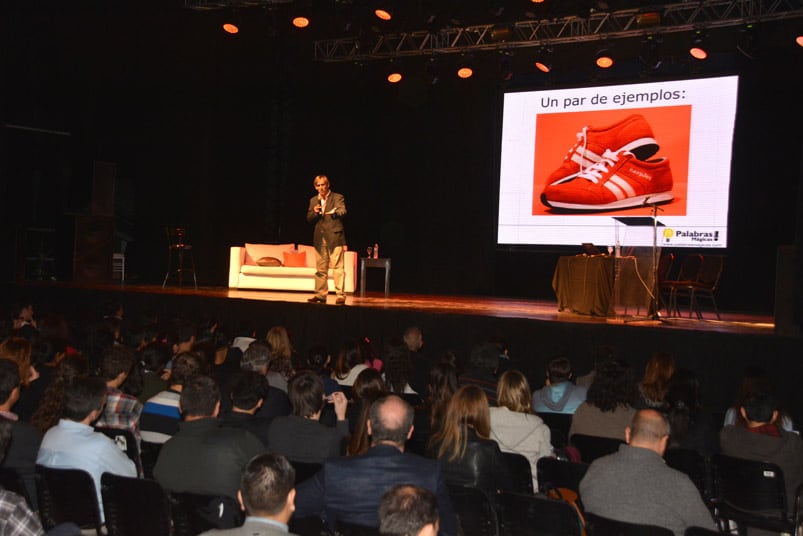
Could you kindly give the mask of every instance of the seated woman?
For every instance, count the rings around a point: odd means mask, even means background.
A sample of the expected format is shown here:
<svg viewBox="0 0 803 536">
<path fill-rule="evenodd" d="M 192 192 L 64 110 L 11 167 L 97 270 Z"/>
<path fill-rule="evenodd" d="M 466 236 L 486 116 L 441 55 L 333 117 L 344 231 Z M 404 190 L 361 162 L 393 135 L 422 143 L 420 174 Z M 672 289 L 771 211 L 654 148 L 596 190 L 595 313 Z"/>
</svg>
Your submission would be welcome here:
<svg viewBox="0 0 803 536">
<path fill-rule="evenodd" d="M 670 423 L 670 438 L 666 449 L 687 449 L 699 452 L 702 456 L 707 458 L 719 451 L 719 438 L 716 430 L 708 416 L 702 412 L 699 394 L 699 379 L 688 369 L 677 369 L 668 384 L 665 398 L 668 409 L 668 419 Z"/>
<path fill-rule="evenodd" d="M 451 398 L 439 430 L 431 436 L 429 454 L 441 461 L 447 483 L 480 488 L 492 498 L 498 489 L 510 489 L 511 482 L 507 467 L 498 444 L 490 438 L 490 415 L 488 401 L 482 389 L 474 385 L 467 385 L 460 388 Z"/>
<path fill-rule="evenodd" d="M 656 352 L 647 363 L 644 376 L 638 387 L 639 395 L 635 405 L 635 409 L 651 409 L 666 410 L 665 396 L 669 380 L 673 375 L 675 371 L 675 361 L 672 355 L 664 352 Z"/>
<path fill-rule="evenodd" d="M 351 387 L 359 374 L 368 367 L 364 362 L 359 343 L 356 341 L 347 341 L 341 346 L 332 375 L 332 379 L 342 386 Z"/>
<path fill-rule="evenodd" d="M 538 490 L 536 464 L 538 459 L 552 455 L 551 436 L 549 427 L 533 412 L 530 386 L 523 374 L 516 370 L 508 370 L 501 375 L 497 387 L 498 407 L 490 408 L 490 437 L 497 442 L 502 451 L 520 454 L 526 457 L 530 463 L 534 490 Z"/>
<path fill-rule="evenodd" d="M 588 390 L 586 401 L 578 407 L 573 416 L 569 432 L 569 440 L 573 434 L 580 434 L 625 440 L 625 428 L 629 426 L 636 411 L 633 407 L 636 392 L 632 370 L 627 362 L 619 358 L 612 358 L 599 365 L 596 371 L 595 378 Z"/>
<path fill-rule="evenodd" d="M 367 428 L 370 407 L 374 401 L 387 394 L 381 375 L 376 369 L 368 368 L 360 373 L 354 383 L 352 391 L 353 400 L 349 404 L 347 416 L 351 433 L 351 438 L 346 453 L 350 456 L 364 454 L 370 446 L 370 439 Z"/>
</svg>

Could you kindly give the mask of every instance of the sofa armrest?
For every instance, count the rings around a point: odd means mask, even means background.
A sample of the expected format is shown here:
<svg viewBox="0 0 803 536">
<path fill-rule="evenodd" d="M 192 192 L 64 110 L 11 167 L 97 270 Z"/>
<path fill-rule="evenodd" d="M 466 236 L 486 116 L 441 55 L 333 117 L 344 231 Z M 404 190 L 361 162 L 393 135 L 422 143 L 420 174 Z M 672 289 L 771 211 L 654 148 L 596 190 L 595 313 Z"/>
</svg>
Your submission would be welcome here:
<svg viewBox="0 0 803 536">
<path fill-rule="evenodd" d="M 238 246 L 234 246 L 230 248 L 229 286 L 229 288 L 239 288 L 239 277 L 241 268 L 244 263 L 246 251 L 244 247 Z"/>
<path fill-rule="evenodd" d="M 352 293 L 356 291 L 357 277 L 357 267 L 358 255 L 356 251 L 350 250 L 345 251 L 344 265 L 345 277 L 344 290 Z"/>
</svg>

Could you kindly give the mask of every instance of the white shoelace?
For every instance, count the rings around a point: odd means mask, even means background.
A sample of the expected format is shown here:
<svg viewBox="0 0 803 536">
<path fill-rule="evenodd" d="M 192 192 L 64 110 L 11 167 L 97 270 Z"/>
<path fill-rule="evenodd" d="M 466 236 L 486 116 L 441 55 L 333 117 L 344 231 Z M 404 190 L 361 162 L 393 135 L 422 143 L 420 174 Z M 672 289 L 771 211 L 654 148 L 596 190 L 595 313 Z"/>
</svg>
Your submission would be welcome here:
<svg viewBox="0 0 803 536">
<path fill-rule="evenodd" d="M 578 178 L 583 178 L 592 182 L 597 185 L 603 174 L 608 172 L 609 168 L 615 165 L 619 159 L 619 154 L 606 149 L 600 161 L 592 165 L 579 173 Z M 621 154 L 625 154 L 624 150 Z"/>
</svg>

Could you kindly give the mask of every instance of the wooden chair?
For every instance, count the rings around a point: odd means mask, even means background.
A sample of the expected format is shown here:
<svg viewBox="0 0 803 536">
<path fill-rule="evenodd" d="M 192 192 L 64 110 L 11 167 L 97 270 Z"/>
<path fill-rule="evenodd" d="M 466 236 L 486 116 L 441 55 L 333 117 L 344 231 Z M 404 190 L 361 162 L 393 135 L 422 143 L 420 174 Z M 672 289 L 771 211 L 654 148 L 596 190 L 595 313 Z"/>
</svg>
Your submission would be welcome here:
<svg viewBox="0 0 803 536">
<path fill-rule="evenodd" d="M 105 473 L 101 477 L 101 492 L 108 536 L 138 536 L 146 534 L 152 536 L 171 536 L 171 521 L 168 495 L 155 480 L 126 477 Z"/>
</svg>

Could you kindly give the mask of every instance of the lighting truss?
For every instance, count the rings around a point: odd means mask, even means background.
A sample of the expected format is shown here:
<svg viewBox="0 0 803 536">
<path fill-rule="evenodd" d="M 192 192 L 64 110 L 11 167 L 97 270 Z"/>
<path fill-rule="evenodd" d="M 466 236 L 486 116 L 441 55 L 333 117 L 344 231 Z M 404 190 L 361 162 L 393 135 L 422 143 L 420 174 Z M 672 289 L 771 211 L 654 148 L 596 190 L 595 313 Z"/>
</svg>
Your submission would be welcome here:
<svg viewBox="0 0 803 536">
<path fill-rule="evenodd" d="M 701 28 L 717 28 L 803 17 L 803 0 L 698 0 L 665 5 L 659 8 L 630 9 L 611 12 L 594 12 L 587 17 L 571 16 L 547 20 L 526 20 L 510 24 L 511 36 L 503 42 L 495 41 L 490 34 L 497 25 L 491 24 L 446 28 L 432 32 L 427 30 L 339 38 L 314 41 L 314 60 L 325 62 L 367 61 L 407 56 L 419 56 L 489 50 L 521 48 L 642 36 L 647 34 L 684 32 Z M 644 27 L 639 24 L 645 12 L 660 12 L 661 25 Z"/>
</svg>

